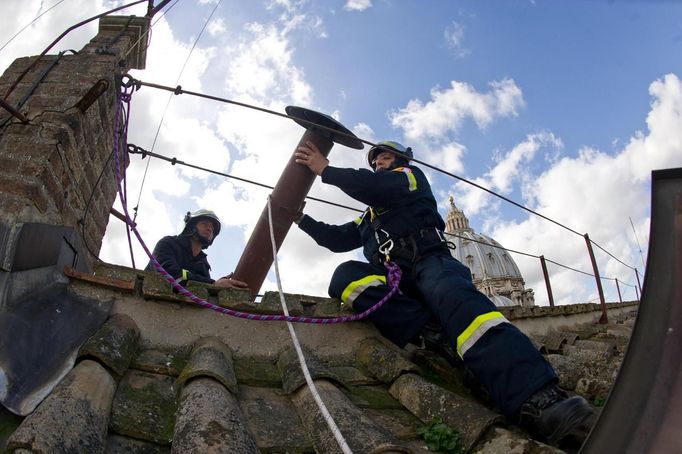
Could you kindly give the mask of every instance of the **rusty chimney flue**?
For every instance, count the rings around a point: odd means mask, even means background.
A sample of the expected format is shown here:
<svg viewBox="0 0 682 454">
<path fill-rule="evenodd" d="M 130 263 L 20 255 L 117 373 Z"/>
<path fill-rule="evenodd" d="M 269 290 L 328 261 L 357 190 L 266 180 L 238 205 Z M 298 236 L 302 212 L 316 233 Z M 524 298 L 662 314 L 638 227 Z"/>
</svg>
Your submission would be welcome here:
<svg viewBox="0 0 682 454">
<path fill-rule="evenodd" d="M 277 251 L 279 250 L 296 216 L 301 210 L 304 200 L 317 176 L 306 167 L 295 162 L 295 150 L 309 141 L 315 144 L 324 156 L 328 156 L 334 142 L 356 149 L 363 149 L 363 143 L 340 123 L 327 115 L 301 107 L 287 106 L 286 113 L 306 130 L 294 150 L 271 195 L 271 202 L 273 229 Z M 254 297 L 258 293 L 273 262 L 267 204 L 262 213 L 235 269 L 234 278 L 247 283 Z"/>
</svg>

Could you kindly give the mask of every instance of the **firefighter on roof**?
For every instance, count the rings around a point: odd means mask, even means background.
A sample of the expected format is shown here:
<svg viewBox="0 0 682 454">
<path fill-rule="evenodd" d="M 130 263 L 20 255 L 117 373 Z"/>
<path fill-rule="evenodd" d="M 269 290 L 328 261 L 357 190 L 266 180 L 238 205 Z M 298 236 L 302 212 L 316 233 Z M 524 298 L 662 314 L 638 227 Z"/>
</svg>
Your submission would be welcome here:
<svg viewBox="0 0 682 454">
<path fill-rule="evenodd" d="M 389 257 L 403 269 L 401 291 L 369 317 L 381 334 L 400 347 L 417 342 L 423 329 L 434 319 L 443 327 L 448 344 L 489 393 L 494 404 L 509 418 L 523 425 L 537 436 L 556 443 L 584 422 L 592 412 L 590 405 L 580 396 L 569 397 L 556 385 L 557 377 L 552 367 L 536 349 L 527 337 L 498 312 L 495 305 L 473 285 L 470 270 L 451 256 L 443 235 L 444 225 L 427 179 L 419 168 L 411 165 L 412 151 L 393 141 L 384 141 L 371 148 L 366 156 L 373 171 L 332 167 L 312 142 L 308 142 L 296 150 L 296 161 L 322 177 L 324 183 L 333 185 L 369 207 L 359 218 L 342 225 L 329 225 L 304 214 L 295 222 L 320 245 L 336 252 L 345 252 L 361 247 L 368 262 L 350 261 L 341 264 L 334 272 L 329 287 L 330 296 L 338 298 L 358 312 L 366 311 L 391 290 L 386 284 L 386 269 L 381 263 Z"/>
<path fill-rule="evenodd" d="M 246 288 L 247 284 L 241 281 L 234 279 L 229 275 L 214 281 L 210 275 L 211 268 L 208 262 L 207 257 L 203 250 L 209 247 L 220 233 L 221 227 L 220 220 L 214 212 L 206 209 L 201 209 L 193 213 L 187 212 L 184 219 L 185 225 L 180 235 L 163 237 L 156 245 L 153 252 L 154 256 L 164 269 L 184 285 L 189 280 L 208 283 L 223 287 Z M 149 271 L 154 271 L 151 261 L 145 269 Z"/>
</svg>

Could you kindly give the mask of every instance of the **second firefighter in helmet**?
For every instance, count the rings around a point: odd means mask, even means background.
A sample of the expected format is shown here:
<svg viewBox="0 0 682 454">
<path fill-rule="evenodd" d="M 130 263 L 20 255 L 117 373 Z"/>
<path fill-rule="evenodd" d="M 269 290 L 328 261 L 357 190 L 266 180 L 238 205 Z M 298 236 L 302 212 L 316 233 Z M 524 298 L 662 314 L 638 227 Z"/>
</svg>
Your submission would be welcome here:
<svg viewBox="0 0 682 454">
<path fill-rule="evenodd" d="M 188 211 L 184 218 L 185 225 L 181 233 L 176 236 L 164 236 L 155 246 L 153 255 L 162 267 L 179 282 L 183 284 L 190 280 L 207 283 L 223 287 L 231 287 L 244 288 L 248 285 L 241 281 L 231 278 L 231 274 L 216 280 L 212 279 L 210 275 L 211 267 L 203 250 L 212 245 L 214 240 L 220 234 L 221 226 L 219 218 L 212 210 L 201 209 L 192 213 Z M 152 261 L 146 266 L 146 270 L 155 271 Z"/>
<path fill-rule="evenodd" d="M 201 209 L 192 213 L 188 211 L 184 218 L 185 226 L 181 235 L 196 239 L 200 244 L 202 249 L 208 248 L 219 234 L 221 229 L 221 224 L 219 219 L 213 211 L 205 209 Z"/>
</svg>

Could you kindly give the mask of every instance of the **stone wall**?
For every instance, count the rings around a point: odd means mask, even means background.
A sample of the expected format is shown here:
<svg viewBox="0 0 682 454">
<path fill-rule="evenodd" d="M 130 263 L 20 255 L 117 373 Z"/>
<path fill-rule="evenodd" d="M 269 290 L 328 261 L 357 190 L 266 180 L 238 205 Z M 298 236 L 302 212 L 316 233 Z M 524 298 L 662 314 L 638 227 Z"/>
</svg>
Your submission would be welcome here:
<svg viewBox="0 0 682 454">
<path fill-rule="evenodd" d="M 602 313 L 601 305 L 593 303 L 584 304 L 564 305 L 552 307 L 546 306 L 524 307 L 515 306 L 497 308 L 509 320 L 522 331 L 529 336 L 542 336 L 552 331 L 570 329 L 583 324 L 598 324 Z M 618 303 L 606 303 L 606 309 L 607 317 L 617 317 L 624 314 L 635 313 L 639 310 L 639 301 Z"/>
<path fill-rule="evenodd" d="M 102 31 L 77 54 L 49 55 L 40 59 L 6 97 L 8 92 L 18 78 L 39 57 L 28 57 L 17 59 L 0 78 L 0 95 L 29 120 L 27 125 L 0 108 L 0 221 L 10 228 L 22 223 L 30 222 L 77 227 L 80 233 L 80 222 L 85 222 L 85 239 L 93 252 L 98 253 L 108 220 L 110 209 L 116 197 L 116 187 L 113 159 L 109 159 L 113 148 L 114 120 L 116 108 L 116 76 L 130 69 L 124 56 L 137 39 L 132 32 L 124 33 L 115 40 L 117 33 L 113 31 Z M 91 92 L 92 87 L 104 89 L 100 96 Z M 92 197 L 85 217 L 86 206 Z"/>
</svg>

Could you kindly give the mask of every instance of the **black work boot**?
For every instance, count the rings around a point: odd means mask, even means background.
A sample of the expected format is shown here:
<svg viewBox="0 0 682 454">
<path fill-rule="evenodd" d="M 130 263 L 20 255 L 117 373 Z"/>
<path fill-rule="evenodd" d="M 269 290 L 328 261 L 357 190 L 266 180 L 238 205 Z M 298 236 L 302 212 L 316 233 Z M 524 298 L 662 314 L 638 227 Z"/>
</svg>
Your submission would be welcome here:
<svg viewBox="0 0 682 454">
<path fill-rule="evenodd" d="M 535 436 L 555 445 L 580 426 L 592 415 L 593 409 L 583 397 L 579 396 L 570 397 L 556 385 L 550 384 L 538 391 L 522 404 L 519 411 L 519 424 L 528 430 Z"/>
<path fill-rule="evenodd" d="M 455 351 L 449 344 L 444 329 L 437 323 L 429 322 L 424 326 L 419 334 L 418 339 L 419 344 L 418 347 L 438 354 L 446 360 L 453 367 L 458 364 L 460 360 Z"/>
</svg>

